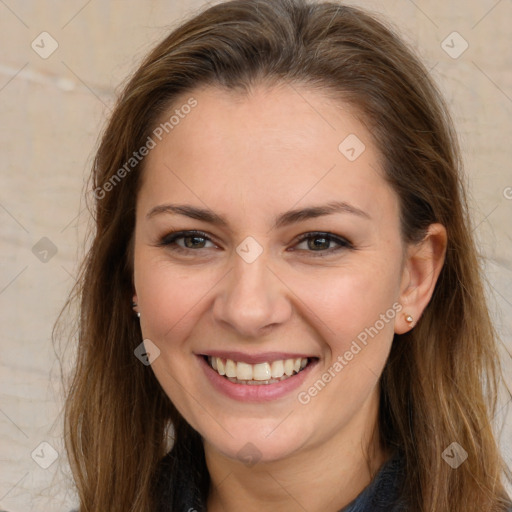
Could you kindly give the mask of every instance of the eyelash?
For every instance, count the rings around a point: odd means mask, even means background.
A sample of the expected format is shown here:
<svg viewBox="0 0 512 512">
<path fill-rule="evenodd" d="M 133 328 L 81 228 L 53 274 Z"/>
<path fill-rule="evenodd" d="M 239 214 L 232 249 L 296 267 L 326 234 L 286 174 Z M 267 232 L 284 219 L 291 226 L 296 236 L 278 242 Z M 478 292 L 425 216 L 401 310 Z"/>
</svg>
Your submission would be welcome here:
<svg viewBox="0 0 512 512">
<path fill-rule="evenodd" d="M 310 252 L 312 257 L 324 257 L 326 253 L 331 254 L 341 250 L 354 249 L 353 244 L 345 238 L 326 232 L 309 232 L 302 235 L 296 240 L 295 245 L 299 244 L 310 239 L 321 238 L 325 239 L 329 242 L 334 242 L 338 244 L 338 248 L 315 251 L 313 250 L 306 250 L 306 252 Z M 204 239 L 213 243 L 209 236 L 204 232 L 193 230 L 187 231 L 174 231 L 167 234 L 156 244 L 159 247 L 167 247 L 174 251 L 182 253 L 188 253 L 197 249 L 180 247 L 176 242 L 177 240 L 187 238 L 195 237 Z M 207 249 L 202 247 L 196 250 Z"/>
</svg>

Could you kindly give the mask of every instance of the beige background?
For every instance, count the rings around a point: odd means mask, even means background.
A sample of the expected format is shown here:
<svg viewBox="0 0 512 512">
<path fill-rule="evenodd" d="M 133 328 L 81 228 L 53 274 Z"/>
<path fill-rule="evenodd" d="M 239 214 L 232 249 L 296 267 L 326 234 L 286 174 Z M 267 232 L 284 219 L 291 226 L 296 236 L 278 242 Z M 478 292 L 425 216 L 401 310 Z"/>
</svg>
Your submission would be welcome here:
<svg viewBox="0 0 512 512">
<path fill-rule="evenodd" d="M 90 165 L 99 132 L 112 105 L 118 86 L 150 47 L 165 35 L 170 25 L 201 6 L 204 1 L 102 1 L 98 0 L 46 1 L 0 0 L 0 132 L 1 166 L 0 208 L 1 238 L 0 265 L 1 358 L 0 431 L 0 508 L 13 512 L 67 512 L 75 504 L 61 441 L 61 397 L 59 367 L 50 338 L 52 325 L 72 284 L 88 219 L 82 196 L 82 187 Z M 385 14 L 417 49 L 450 101 L 463 146 L 474 212 L 475 232 L 487 262 L 488 287 L 498 328 L 508 389 L 512 390 L 512 181 L 511 163 L 512 85 L 512 4 L 511 0 L 432 1 L 388 0 L 384 2 L 362 0 L 354 3 Z M 512 464 L 512 407 L 504 407 L 496 419 L 506 423 L 501 440 L 506 459 Z M 58 42 L 58 49 L 46 59 L 41 58 L 30 45 L 45 30 Z M 442 42 L 456 30 L 470 46 L 462 55 L 454 59 L 443 50 Z M 446 41 L 453 53 L 463 48 L 464 40 L 452 35 Z M 53 448 L 58 458 L 46 470 L 36 462 L 50 464 Z M 510 394 L 504 390 L 502 405 L 509 404 Z"/>
</svg>

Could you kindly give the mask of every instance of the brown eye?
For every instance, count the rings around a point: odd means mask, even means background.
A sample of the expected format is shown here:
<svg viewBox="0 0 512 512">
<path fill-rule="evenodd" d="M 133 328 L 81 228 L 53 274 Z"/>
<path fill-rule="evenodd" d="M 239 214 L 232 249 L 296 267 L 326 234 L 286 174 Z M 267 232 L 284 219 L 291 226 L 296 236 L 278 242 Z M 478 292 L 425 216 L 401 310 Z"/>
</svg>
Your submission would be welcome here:
<svg viewBox="0 0 512 512">
<path fill-rule="evenodd" d="M 194 231 L 182 231 L 170 233 L 163 237 L 157 245 L 163 247 L 167 247 L 172 250 L 181 251 L 203 249 L 207 249 L 212 247 L 216 247 L 210 239 L 205 233 Z M 213 244 L 209 247 L 205 245 L 208 243 Z"/>
<path fill-rule="evenodd" d="M 347 240 L 341 237 L 328 233 L 318 232 L 320 233 L 309 233 L 301 237 L 298 244 L 293 249 L 304 250 L 308 252 L 327 253 L 331 253 L 340 250 L 353 248 L 353 245 Z M 303 247 L 299 246 L 303 245 Z"/>
<path fill-rule="evenodd" d="M 204 248 L 204 246 L 206 242 L 205 238 L 200 236 L 194 235 L 190 236 L 185 236 L 180 238 L 185 241 L 184 242 L 185 247 L 190 248 Z"/>
<path fill-rule="evenodd" d="M 329 249 L 332 241 L 326 237 L 312 237 L 307 239 L 307 244 L 309 249 L 316 250 L 325 249 Z"/>
</svg>

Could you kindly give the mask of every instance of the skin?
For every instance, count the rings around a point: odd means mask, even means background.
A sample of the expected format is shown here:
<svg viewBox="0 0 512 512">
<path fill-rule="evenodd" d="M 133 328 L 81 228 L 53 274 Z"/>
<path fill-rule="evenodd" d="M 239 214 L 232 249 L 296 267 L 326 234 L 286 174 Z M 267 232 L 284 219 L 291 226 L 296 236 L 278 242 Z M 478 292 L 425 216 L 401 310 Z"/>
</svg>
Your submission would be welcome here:
<svg viewBox="0 0 512 512">
<path fill-rule="evenodd" d="M 151 366 L 160 384 L 182 415 L 203 437 L 208 469 L 213 483 L 208 502 L 208 511 L 244 511 L 277 510 L 337 511 L 356 497 L 372 479 L 364 454 L 370 453 L 370 471 L 376 472 L 389 455 L 371 435 L 377 423 L 379 382 L 394 336 L 412 328 L 405 315 L 417 321 L 431 297 L 445 255 L 446 233 L 442 225 L 432 225 L 423 243 L 406 247 L 399 234 L 399 206 L 396 194 L 385 181 L 380 170 L 379 155 L 365 126 L 354 116 L 351 108 L 309 89 L 259 85 L 247 95 L 205 87 L 183 98 L 194 96 L 199 104 L 149 153 L 137 202 L 134 262 L 134 294 L 144 339 L 149 338 L 162 351 Z M 239 402 L 215 392 L 199 366 L 195 355 L 213 349 L 249 352 L 281 351 L 309 354 L 319 358 L 318 364 L 298 390 L 266 404 Z M 305 405 L 296 396 L 311 387 L 348 349 L 358 334 L 374 324 L 395 303 L 402 308 L 335 377 Z M 365 212 L 369 218 L 345 212 L 307 219 L 275 229 L 274 217 L 290 209 L 321 205 L 341 200 Z M 153 206 L 171 203 L 208 208 L 226 218 L 226 227 L 172 213 L 162 213 L 146 218 Z M 186 248 L 183 237 L 175 242 L 184 252 L 157 243 L 172 230 L 202 230 L 211 240 L 200 239 L 200 248 Z M 348 239 L 354 248 L 325 243 L 320 251 L 297 236 L 316 230 Z M 337 148 L 349 134 L 355 134 L 367 147 L 352 163 Z M 237 254 L 236 247 L 250 235 L 264 250 L 250 265 Z M 253 467 L 240 460 L 237 452 L 249 442 L 257 447 L 259 460 Z"/>
</svg>

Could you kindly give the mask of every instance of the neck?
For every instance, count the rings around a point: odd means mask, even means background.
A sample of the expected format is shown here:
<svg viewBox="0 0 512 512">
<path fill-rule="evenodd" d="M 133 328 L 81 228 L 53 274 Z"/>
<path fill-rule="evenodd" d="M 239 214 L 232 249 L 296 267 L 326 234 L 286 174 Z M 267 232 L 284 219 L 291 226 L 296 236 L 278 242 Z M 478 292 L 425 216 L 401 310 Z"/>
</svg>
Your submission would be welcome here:
<svg viewBox="0 0 512 512">
<path fill-rule="evenodd" d="M 365 406 L 349 425 L 337 432 L 325 442 L 308 446 L 283 459 L 268 461 L 261 461 L 250 468 L 239 461 L 226 457 L 205 441 L 205 455 L 211 482 L 207 508 L 208 512 L 239 512 L 242 507 L 245 512 L 257 512 L 270 509 L 274 512 L 288 512 L 292 510 L 340 510 L 358 496 L 363 489 L 369 484 L 377 471 L 390 456 L 390 452 L 381 448 L 377 427 L 378 393 Z"/>
</svg>

